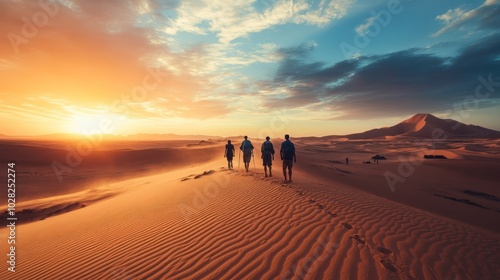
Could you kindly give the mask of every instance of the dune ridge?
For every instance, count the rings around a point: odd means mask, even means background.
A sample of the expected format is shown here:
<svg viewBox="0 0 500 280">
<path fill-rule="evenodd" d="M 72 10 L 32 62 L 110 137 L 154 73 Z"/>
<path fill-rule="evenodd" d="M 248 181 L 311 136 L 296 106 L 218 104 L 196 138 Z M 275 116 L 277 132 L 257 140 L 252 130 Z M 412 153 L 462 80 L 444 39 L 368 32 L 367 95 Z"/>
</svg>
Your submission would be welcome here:
<svg viewBox="0 0 500 280">
<path fill-rule="evenodd" d="M 19 256 L 18 271 L 13 275 L 4 270 L 0 272 L 1 279 L 283 279 L 492 279 L 499 274 L 500 254 L 499 235 L 400 204 L 337 184 L 304 178 L 292 184 L 282 184 L 278 178 L 262 178 L 261 174 L 221 170 L 204 173 L 208 165 L 184 174 L 180 172 L 162 174 L 129 180 L 126 184 L 143 186 L 78 210 L 42 221 L 19 226 L 19 232 L 31 232 L 19 240 Z M 195 209 L 187 214 L 180 211 L 180 204 Z M 195 180 L 181 180 L 192 173 L 201 175 Z M 199 193 L 204 194 L 205 200 L 193 200 Z M 3 238 L 7 230 L 1 229 L 0 233 Z"/>
</svg>

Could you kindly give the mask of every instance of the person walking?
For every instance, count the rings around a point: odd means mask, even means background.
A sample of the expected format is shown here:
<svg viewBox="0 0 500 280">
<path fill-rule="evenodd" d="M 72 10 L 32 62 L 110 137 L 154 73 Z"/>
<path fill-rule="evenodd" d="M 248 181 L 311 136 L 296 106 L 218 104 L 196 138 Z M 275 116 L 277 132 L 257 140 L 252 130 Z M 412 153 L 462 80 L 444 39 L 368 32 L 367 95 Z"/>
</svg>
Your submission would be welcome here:
<svg viewBox="0 0 500 280">
<path fill-rule="evenodd" d="M 233 144 L 231 144 L 231 140 L 228 140 L 227 145 L 226 143 L 225 149 L 224 158 L 225 156 L 228 162 L 228 169 L 231 170 L 233 169 L 233 158 L 235 153 L 235 149 Z"/>
<path fill-rule="evenodd" d="M 295 147 L 293 143 L 289 140 L 289 136 L 287 133 L 285 136 L 285 141 L 281 144 L 280 153 L 281 160 L 283 161 L 283 168 L 284 182 L 287 182 L 287 170 L 288 168 L 288 176 L 289 180 L 288 181 L 291 182 L 292 180 L 292 173 L 293 163 L 296 163 L 296 158 Z"/>
<path fill-rule="evenodd" d="M 267 168 L 269 168 L 269 177 L 272 177 L 272 161 L 274 161 L 274 157 L 275 151 L 273 145 L 270 141 L 270 137 L 268 136 L 267 135 L 266 140 L 266 141 L 262 143 L 261 149 L 261 153 L 262 153 L 261 157 L 263 160 L 263 168 L 264 166 L 265 177 L 268 177 Z"/>
<path fill-rule="evenodd" d="M 240 149 L 243 153 L 243 160 L 245 167 L 246 172 L 250 171 L 249 170 L 249 167 L 253 152 L 254 147 L 253 146 L 250 140 L 249 141 L 247 136 L 244 136 L 244 141 L 242 141 L 240 148 Z"/>
</svg>

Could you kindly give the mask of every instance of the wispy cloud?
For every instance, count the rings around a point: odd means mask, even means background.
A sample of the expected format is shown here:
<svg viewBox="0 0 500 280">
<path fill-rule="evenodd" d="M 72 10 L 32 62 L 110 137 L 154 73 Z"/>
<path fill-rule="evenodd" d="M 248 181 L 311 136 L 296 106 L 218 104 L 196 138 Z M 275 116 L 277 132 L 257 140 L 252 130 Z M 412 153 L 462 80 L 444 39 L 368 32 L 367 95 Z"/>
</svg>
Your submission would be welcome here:
<svg viewBox="0 0 500 280">
<path fill-rule="evenodd" d="M 354 2 L 353 0 L 308 1 L 304 0 L 282 0 L 274 2 L 262 11 L 259 11 L 255 6 L 255 1 L 238 0 L 232 1 L 190 1 L 182 2 L 176 10 L 177 18 L 169 20 L 169 24 L 163 30 L 169 34 L 175 34 L 182 31 L 198 34 L 205 34 L 212 33 L 216 34 L 221 43 L 228 43 L 238 38 L 246 36 L 251 33 L 255 33 L 274 26 L 288 23 L 307 24 L 322 27 L 334 20 L 343 17 Z"/>
<path fill-rule="evenodd" d="M 441 21 L 446 25 L 431 36 L 437 37 L 445 33 L 458 28 L 463 28 L 469 26 L 473 29 L 497 29 L 500 24 L 500 0 L 486 0 L 482 5 L 474 9 L 466 10 L 462 7 L 448 10 L 446 13 L 437 16 L 436 19 Z"/>
<path fill-rule="evenodd" d="M 363 36 L 369 33 L 369 28 L 376 22 L 377 18 L 375 16 L 369 17 L 371 18 L 366 19 L 364 23 L 356 27 L 355 30 L 358 35 Z"/>
</svg>

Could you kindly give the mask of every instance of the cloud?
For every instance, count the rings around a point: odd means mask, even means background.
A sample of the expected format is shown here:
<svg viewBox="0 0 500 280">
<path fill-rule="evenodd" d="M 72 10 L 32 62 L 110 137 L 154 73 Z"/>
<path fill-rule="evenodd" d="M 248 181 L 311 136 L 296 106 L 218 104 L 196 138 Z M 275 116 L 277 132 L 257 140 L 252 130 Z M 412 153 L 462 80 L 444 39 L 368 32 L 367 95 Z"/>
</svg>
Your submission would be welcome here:
<svg viewBox="0 0 500 280">
<path fill-rule="evenodd" d="M 500 80 L 500 35 L 493 35 L 463 48 L 456 57 L 441 57 L 431 53 L 424 49 L 412 49 L 378 56 L 363 56 L 357 59 L 345 60 L 332 65 L 321 62 L 308 62 L 308 57 L 313 48 L 306 45 L 281 50 L 283 57 L 272 81 L 259 83 L 259 88 L 267 94 L 260 96 L 268 108 L 300 108 L 317 112 L 332 112 L 336 119 L 365 119 L 398 115 L 406 115 L 410 112 L 434 112 L 452 109 L 455 103 L 461 104 L 469 96 L 473 96 L 480 76 L 486 77 L 490 75 L 496 80 Z M 500 98 L 497 94 L 480 104 L 488 107 Z"/>
<path fill-rule="evenodd" d="M 361 36 L 364 36 L 369 33 L 369 28 L 376 22 L 377 18 L 374 16 L 367 19 L 366 19 L 365 23 L 362 24 L 355 28 L 356 33 Z"/>
<path fill-rule="evenodd" d="M 303 107 L 313 104 L 319 103 L 327 92 L 330 83 L 334 83 L 348 76 L 357 67 L 358 62 L 354 60 L 350 60 L 342 61 L 333 65 L 327 65 L 322 62 L 308 62 L 309 56 L 316 46 L 316 42 L 311 42 L 295 47 L 278 49 L 277 53 L 282 59 L 272 81 L 257 83 L 260 93 L 264 93 L 263 103 L 264 107 L 269 108 Z"/>
<path fill-rule="evenodd" d="M 176 10 L 177 16 L 175 19 L 170 19 L 168 24 L 163 30 L 168 34 L 175 34 L 182 31 L 192 33 L 206 35 L 204 34 L 215 33 L 221 43 L 228 43 L 238 38 L 246 36 L 251 33 L 255 33 L 274 26 L 288 23 L 305 24 L 321 27 L 325 26 L 333 20 L 343 17 L 354 2 L 353 0 L 308 1 L 304 0 L 282 0 L 274 2 L 260 11 L 255 6 L 255 1 L 240 0 L 230 1 L 220 1 L 205 0 L 203 1 L 188 1 L 182 2 Z"/>
<path fill-rule="evenodd" d="M 229 113 L 236 105 L 245 105 L 240 97 L 235 101 L 234 94 L 248 94 L 255 88 L 254 81 L 236 70 L 254 63 L 275 63 L 288 54 L 279 51 L 279 45 L 268 43 L 242 46 L 233 40 L 283 24 L 306 24 L 320 28 L 345 15 L 354 0 L 282 1 L 261 2 L 240 0 L 232 1 L 176 1 L 145 0 L 125 1 L 71 0 L 49 1 L 54 9 L 54 15 L 46 15 L 46 22 L 27 37 L 23 32 L 27 20 L 31 26 L 35 16 L 46 12 L 38 1 L 19 0 L 15 1 L 0 1 L 0 15 L 2 19 L 0 34 L 5 35 L 14 34 L 23 41 L 0 40 L 0 96 L 12 106 L 8 108 L 9 112 L 19 112 L 25 120 L 29 115 L 45 108 L 58 114 L 70 114 L 64 110 L 64 106 L 78 106 L 83 110 L 95 108 L 102 110 L 113 110 L 113 104 L 119 103 L 130 108 L 129 117 L 138 119 L 178 117 L 183 118 L 198 118 L 217 117 Z M 135 87 L 140 86 L 152 67 L 161 67 L 161 84 L 147 91 L 147 96 L 142 105 L 129 99 Z M 201 43 L 187 45 L 172 35 L 181 33 L 208 35 L 211 39 Z M 61 103 L 48 105 L 45 99 L 60 100 Z M 66 116 L 44 114 L 62 121 Z M 156 102 L 161 97 L 169 102 Z"/>
<path fill-rule="evenodd" d="M 281 61 L 275 76 L 274 81 L 280 84 L 293 83 L 299 83 L 303 85 L 307 85 L 312 87 L 327 83 L 334 82 L 344 77 L 356 68 L 358 62 L 354 60 L 345 60 L 334 65 L 328 66 L 324 63 L 320 62 L 306 62 L 309 55 L 317 45 L 313 42 L 296 47 L 282 49 L 278 51 L 283 55 L 284 59 Z"/>
<path fill-rule="evenodd" d="M 461 8 L 451 9 L 444 14 L 436 16 L 436 19 L 441 21 L 446 25 L 431 36 L 437 37 L 451 30 L 459 28 L 464 28 L 468 26 L 472 26 L 472 28 L 477 29 L 497 30 L 500 25 L 500 0 L 486 0 L 482 5 L 475 9 L 469 10 L 465 10 Z"/>
<path fill-rule="evenodd" d="M 161 81 L 157 86 L 147 91 L 147 101 L 162 97 L 179 100 L 175 102 L 156 104 L 156 109 L 187 118 L 199 118 L 199 114 L 192 112 L 207 112 L 206 117 L 218 116 L 227 112 L 225 103 L 218 101 L 196 101 L 202 99 L 204 92 L 216 86 L 208 82 L 214 74 L 205 70 L 206 55 L 205 46 L 191 46 L 175 53 L 157 32 L 157 23 L 149 23 L 152 17 L 162 17 L 155 10 L 166 5 L 174 9 L 177 4 L 152 1 L 127 1 L 67 0 L 53 3 L 54 15 L 48 15 L 38 1 L 18 1 L 15 5 L 7 1 L 0 1 L 0 14 L 2 21 L 0 32 L 5 40 L 0 40 L 0 94 L 3 100 L 11 104 L 10 112 L 17 110 L 27 119 L 26 112 L 41 112 L 43 108 L 65 112 L 61 106 L 71 105 L 89 108 L 106 107 L 110 111 L 113 103 L 118 102 L 125 104 L 132 103 L 130 96 L 135 87 L 142 85 L 145 78 L 154 67 L 160 67 Z M 31 107 L 26 107 L 27 99 L 41 97 L 63 100 L 60 105 L 49 106 L 42 99 L 36 98 L 30 101 Z M 45 14 L 45 24 L 26 27 L 28 20 L 33 25 L 33 18 Z M 152 115 L 136 106 L 139 110 L 133 115 L 138 118 Z M 7 39 L 9 34 L 23 39 L 22 43 L 13 43 Z M 33 33 L 28 36 L 24 33 L 28 29 Z"/>
</svg>

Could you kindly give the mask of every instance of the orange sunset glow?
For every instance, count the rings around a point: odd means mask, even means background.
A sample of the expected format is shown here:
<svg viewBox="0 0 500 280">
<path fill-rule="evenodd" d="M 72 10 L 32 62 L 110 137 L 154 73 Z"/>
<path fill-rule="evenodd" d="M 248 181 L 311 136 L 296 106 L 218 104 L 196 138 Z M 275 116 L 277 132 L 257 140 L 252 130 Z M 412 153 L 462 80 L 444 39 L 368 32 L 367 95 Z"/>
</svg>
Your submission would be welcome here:
<svg viewBox="0 0 500 280">
<path fill-rule="evenodd" d="M 346 279 L 499 280 L 500 265 L 500 0 L 27 0 L 0 0 L 0 249 L 0 280 L 56 279 L 187 279 L 261 279 L 342 280 Z"/>
<path fill-rule="evenodd" d="M 112 119 L 114 126 L 110 134 L 163 133 L 226 135 L 245 134 L 257 136 L 262 129 L 268 129 L 273 117 L 286 116 L 295 135 L 321 135 L 354 133 L 376 126 L 395 124 L 401 119 L 422 111 L 500 129 L 488 116 L 498 113 L 496 99 L 487 98 L 472 114 L 460 112 L 466 107 L 455 105 L 474 92 L 476 74 L 471 76 L 471 86 L 463 88 L 464 93 L 454 90 L 454 98 L 415 99 L 414 85 L 401 85 L 395 98 L 390 96 L 391 88 L 386 84 L 374 84 L 361 91 L 348 89 L 349 79 L 361 79 L 370 65 L 368 57 L 378 51 L 375 41 L 353 59 L 341 52 L 353 35 L 337 35 L 340 48 L 334 48 L 326 35 L 313 35 L 319 32 L 331 32 L 349 16 L 349 9 L 360 9 L 349 1 L 331 2 L 331 11 L 320 20 L 314 16 L 316 11 L 298 10 L 296 15 L 290 15 L 279 6 L 270 9 L 276 13 L 263 25 L 246 20 L 240 27 L 232 23 L 240 17 L 237 3 L 224 7 L 225 15 L 218 15 L 216 6 L 191 6 L 187 3 L 172 6 L 168 1 L 43 1 L 39 2 L 29 1 L 1 1 L 2 18 L 0 33 L 5 35 L 0 43 L 0 72 L 1 116 L 6 135 L 33 135 L 57 133 L 85 133 L 98 127 L 99 119 Z M 280 27 L 283 35 L 290 31 L 287 22 L 308 28 L 298 37 L 270 38 L 267 34 Z M 445 87 L 427 88 L 437 96 L 449 96 Z M 257 15 L 261 4 L 256 4 L 247 15 L 249 20 Z M 287 67 L 289 71 L 315 71 L 300 77 L 286 72 Z M 352 80 L 359 85 L 373 82 L 366 80 Z M 168 17 L 173 11 L 178 13 L 176 21 Z M 329 70 L 333 80 L 321 78 Z M 392 110 L 384 110 L 388 104 L 393 104 Z M 332 77 L 347 75 L 337 81 Z M 374 97 L 365 97 L 369 90 Z M 367 56 L 367 62 L 363 62 L 362 55 Z M 191 9 L 192 17 L 185 13 Z M 202 25 L 208 19 L 209 26 Z M 396 28 L 397 24 L 386 27 Z"/>
</svg>

